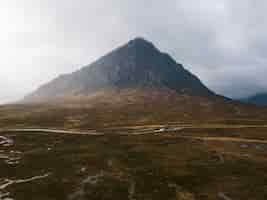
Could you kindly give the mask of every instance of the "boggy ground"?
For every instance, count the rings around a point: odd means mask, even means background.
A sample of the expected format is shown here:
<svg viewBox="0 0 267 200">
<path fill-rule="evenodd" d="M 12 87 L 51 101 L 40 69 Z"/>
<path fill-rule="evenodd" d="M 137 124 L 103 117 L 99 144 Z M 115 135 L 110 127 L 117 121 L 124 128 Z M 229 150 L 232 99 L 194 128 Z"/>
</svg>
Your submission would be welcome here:
<svg viewBox="0 0 267 200">
<path fill-rule="evenodd" d="M 73 134 L 1 132 L 0 145 L 0 199 L 33 200 L 82 200 L 86 199 L 95 200 L 116 200 L 120 199 L 139 200 L 147 199 L 160 200 L 210 200 L 217 199 L 228 200 L 235 199 L 263 200 L 267 198 L 267 157 L 266 128 L 192 128 L 168 131 L 163 129 L 145 134 L 139 135 L 135 134 L 125 135 L 115 134 L 120 132 L 119 128 L 103 135 L 77 135 Z M 134 132 L 139 132 L 136 127 Z"/>
</svg>

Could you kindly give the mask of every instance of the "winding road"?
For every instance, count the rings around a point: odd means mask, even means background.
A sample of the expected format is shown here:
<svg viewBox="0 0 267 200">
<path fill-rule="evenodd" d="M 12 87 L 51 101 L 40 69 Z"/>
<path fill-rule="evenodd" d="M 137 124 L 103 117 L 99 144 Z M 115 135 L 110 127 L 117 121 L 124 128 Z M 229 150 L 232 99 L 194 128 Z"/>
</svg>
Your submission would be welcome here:
<svg viewBox="0 0 267 200">
<path fill-rule="evenodd" d="M 31 128 L 29 129 L 0 129 L 0 133 L 20 132 L 29 133 L 29 132 L 34 133 L 54 133 L 65 134 L 86 135 L 103 135 L 103 133 L 99 133 L 93 130 L 89 132 L 88 130 L 88 132 L 82 131 L 84 132 L 76 131 L 59 130 L 57 129 L 35 129 Z"/>
</svg>

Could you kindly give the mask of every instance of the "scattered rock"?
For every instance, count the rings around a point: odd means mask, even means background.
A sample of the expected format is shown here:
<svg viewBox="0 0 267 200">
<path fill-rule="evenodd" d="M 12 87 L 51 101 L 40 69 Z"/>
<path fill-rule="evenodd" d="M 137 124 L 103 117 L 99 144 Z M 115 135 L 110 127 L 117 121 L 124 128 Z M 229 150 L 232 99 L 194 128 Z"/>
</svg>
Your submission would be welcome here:
<svg viewBox="0 0 267 200">
<path fill-rule="evenodd" d="M 212 151 L 211 154 L 210 159 L 213 161 L 223 163 L 225 162 L 223 154 L 220 153 L 216 151 Z"/>
<path fill-rule="evenodd" d="M 6 164 L 11 165 L 15 165 L 19 164 L 19 162 L 20 158 L 8 158 L 5 162 Z"/>
<path fill-rule="evenodd" d="M 12 146 L 14 142 L 13 141 L 13 140 L 3 136 L 0 136 L 0 145 L 7 147 L 8 146 Z"/>
<path fill-rule="evenodd" d="M 80 171 L 83 173 L 86 172 L 87 168 L 86 167 L 82 167 Z"/>
<path fill-rule="evenodd" d="M 222 192 L 219 192 L 218 195 L 219 198 L 223 200 L 233 200 L 231 198 L 226 195 Z"/>
<path fill-rule="evenodd" d="M 248 154 L 242 154 L 243 157 L 250 157 L 252 155 Z"/>
<path fill-rule="evenodd" d="M 178 185 L 174 183 L 170 183 L 169 182 L 168 187 L 173 188 L 176 190 L 176 199 L 179 200 L 195 200 L 195 198 L 194 194 L 193 194 L 182 189 L 183 188 Z"/>
<path fill-rule="evenodd" d="M 161 129 L 157 129 L 153 132 L 156 133 L 162 133 L 166 131 L 166 128 L 159 128 Z"/>
<path fill-rule="evenodd" d="M 250 146 L 246 144 L 241 144 L 240 147 L 243 148 L 248 148 Z"/>
<path fill-rule="evenodd" d="M 136 183 L 132 181 L 130 184 L 128 192 L 128 199 L 131 200 L 135 200 L 134 195 L 135 193 Z"/>
<path fill-rule="evenodd" d="M 97 174 L 93 176 L 89 176 L 81 182 L 81 187 L 75 192 L 71 195 L 70 195 L 68 199 L 72 200 L 76 199 L 80 199 L 84 197 L 86 193 L 86 190 L 87 184 L 96 185 L 98 183 L 99 179 L 103 177 L 104 175 L 104 173 L 101 169 L 100 173 Z"/>
<path fill-rule="evenodd" d="M 88 176 L 83 182 L 83 184 L 87 184 L 88 183 L 93 185 L 97 184 L 97 183 L 99 179 L 100 178 L 104 176 L 104 172 L 102 170 L 100 173 L 93 176 Z"/>
<path fill-rule="evenodd" d="M 107 163 L 108 166 L 111 167 L 113 166 L 113 160 L 111 159 L 109 159 Z"/>
</svg>

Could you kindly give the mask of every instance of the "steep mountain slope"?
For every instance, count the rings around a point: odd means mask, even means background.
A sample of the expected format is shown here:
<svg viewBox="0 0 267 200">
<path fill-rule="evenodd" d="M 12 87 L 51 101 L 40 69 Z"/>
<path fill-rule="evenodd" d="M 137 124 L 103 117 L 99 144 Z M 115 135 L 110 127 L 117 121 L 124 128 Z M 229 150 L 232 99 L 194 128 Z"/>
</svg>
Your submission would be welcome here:
<svg viewBox="0 0 267 200">
<path fill-rule="evenodd" d="M 262 106 L 267 106 L 267 93 L 260 93 L 262 94 L 257 94 L 253 96 L 243 99 L 241 99 L 241 101 L 257 105 Z"/>
<path fill-rule="evenodd" d="M 125 45 L 115 50 L 91 64 L 73 73 L 61 76 L 49 83 L 41 87 L 36 91 L 24 99 L 30 101 L 60 98 L 69 98 L 75 96 L 88 96 L 102 89 L 113 88 L 119 89 L 132 88 L 165 88 L 173 90 L 180 94 L 187 94 L 197 96 L 210 96 L 214 95 L 198 78 L 185 69 L 182 65 L 175 62 L 168 54 L 162 53 L 151 43 L 141 38 L 136 38 Z"/>
</svg>

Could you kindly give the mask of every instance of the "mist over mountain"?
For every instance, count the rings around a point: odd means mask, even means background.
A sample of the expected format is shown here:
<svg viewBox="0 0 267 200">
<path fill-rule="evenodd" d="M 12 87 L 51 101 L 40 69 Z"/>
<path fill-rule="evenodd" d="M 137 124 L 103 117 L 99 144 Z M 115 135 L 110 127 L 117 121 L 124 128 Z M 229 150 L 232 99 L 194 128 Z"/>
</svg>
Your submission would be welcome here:
<svg viewBox="0 0 267 200">
<path fill-rule="evenodd" d="M 248 103 L 249 103 L 261 106 L 267 106 L 267 92 L 263 93 L 259 93 L 255 95 L 251 96 L 247 98 L 241 99 L 241 101 Z"/>
<path fill-rule="evenodd" d="M 42 86 L 36 91 L 24 99 L 26 100 L 33 101 L 37 100 L 58 98 L 72 96 L 87 96 L 99 90 L 111 88 L 115 89 L 136 88 L 166 88 L 175 91 L 180 94 L 186 94 L 196 96 L 209 96 L 214 95 L 198 78 L 187 70 L 180 64 L 179 64 L 167 54 L 161 52 L 151 43 L 142 38 L 137 38 L 118 48 L 91 64 L 77 71 L 70 74 L 62 75 L 50 82 Z"/>
</svg>

